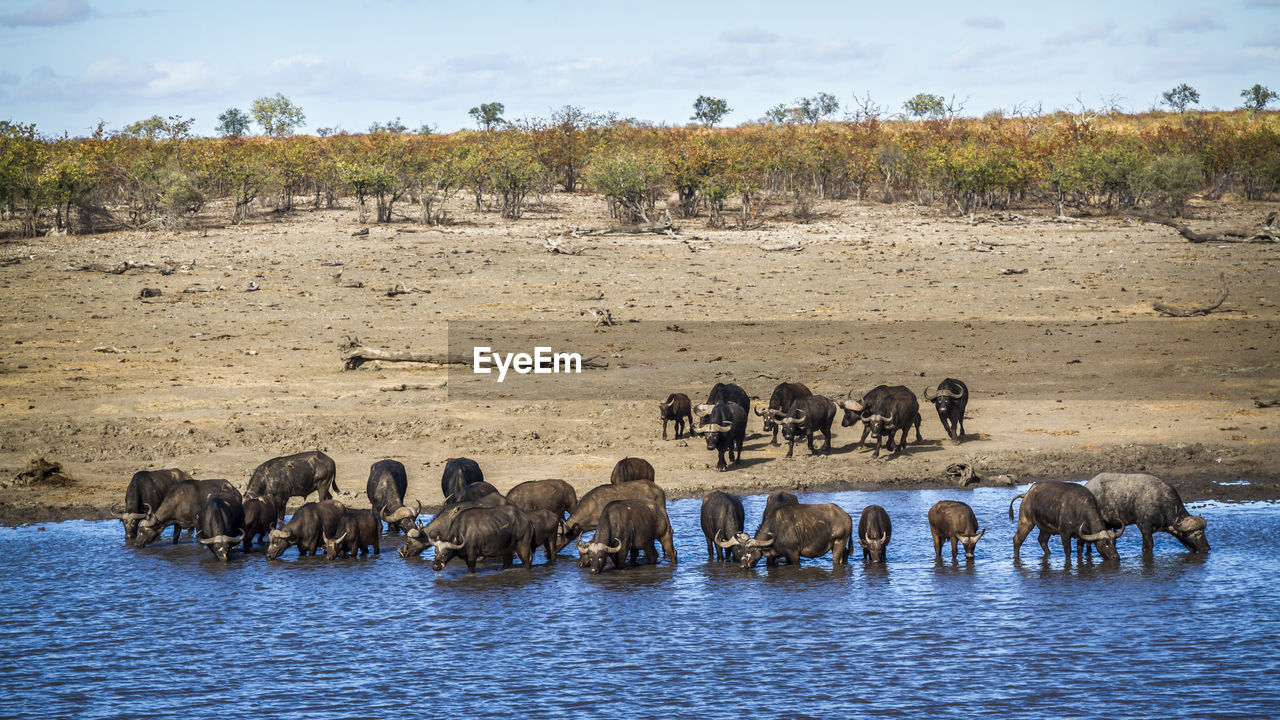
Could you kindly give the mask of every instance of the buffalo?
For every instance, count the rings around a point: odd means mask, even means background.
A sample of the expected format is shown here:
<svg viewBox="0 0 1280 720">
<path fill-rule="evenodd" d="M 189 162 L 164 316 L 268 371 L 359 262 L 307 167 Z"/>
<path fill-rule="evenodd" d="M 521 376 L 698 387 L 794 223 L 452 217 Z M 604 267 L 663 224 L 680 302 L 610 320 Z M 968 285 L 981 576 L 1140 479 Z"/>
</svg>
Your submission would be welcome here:
<svg viewBox="0 0 1280 720">
<path fill-rule="evenodd" d="M 863 560 L 878 563 L 886 563 L 886 548 L 891 539 L 892 529 L 889 515 L 883 507 L 878 505 L 871 505 L 864 508 L 860 516 L 858 528 L 858 538 L 863 551 Z"/>
<path fill-rule="evenodd" d="M 685 431 L 687 421 L 687 432 L 692 433 L 693 427 L 692 407 L 690 398 L 682 393 L 673 393 L 668 396 L 667 401 L 659 403 L 660 418 L 663 424 L 663 440 L 668 440 L 667 423 L 674 421 L 675 437 L 678 441 L 681 437 L 682 431 Z"/>
<path fill-rule="evenodd" d="M 758 408 L 754 410 L 756 415 L 763 418 L 763 432 L 772 432 L 771 444 L 778 445 L 779 424 L 797 399 L 811 396 L 812 392 L 803 383 L 788 383 L 784 382 L 775 387 L 770 397 L 767 407 L 763 412 Z"/>
<path fill-rule="evenodd" d="M 462 490 L 461 501 L 464 502 L 476 501 L 491 496 L 496 496 L 496 498 L 491 498 L 490 502 L 494 504 L 504 504 L 508 502 L 496 487 L 489 483 L 484 481 L 467 484 Z"/>
<path fill-rule="evenodd" d="M 230 551 L 245 538 L 246 532 L 244 528 L 245 514 L 239 494 L 215 493 L 202 506 L 197 517 L 196 537 L 199 542 L 207 547 L 216 559 L 224 562 L 228 561 Z"/>
<path fill-rule="evenodd" d="M 420 505 L 413 511 L 404 504 L 404 498 L 407 488 L 407 475 L 404 465 L 397 460 L 385 459 L 372 464 L 366 487 L 366 494 L 371 504 L 372 511 L 377 514 L 379 521 L 386 521 L 388 533 L 401 530 L 406 532 L 413 527 Z"/>
<path fill-rule="evenodd" d="M 256 541 L 270 537 L 269 532 L 276 526 L 277 512 L 275 500 L 270 497 L 247 498 L 243 503 L 244 519 L 244 552 L 249 552 Z"/>
<path fill-rule="evenodd" d="M 882 437 L 888 437 L 886 449 L 897 455 L 905 447 L 910 426 L 914 425 L 917 437 L 916 443 L 922 442 L 920 431 L 921 418 L 918 401 L 914 393 L 903 386 L 897 386 L 878 398 L 874 405 L 864 409 L 861 419 L 864 424 L 863 441 L 869 433 L 876 438 L 876 447 L 873 457 L 879 457 Z M 895 444 L 893 436 L 899 429 L 903 434 L 899 442 Z"/>
<path fill-rule="evenodd" d="M 560 479 L 546 479 L 522 482 L 511 489 L 506 496 L 508 501 L 528 512 L 539 509 L 546 510 L 562 519 L 575 510 L 578 504 L 577 493 L 570 484 Z"/>
<path fill-rule="evenodd" d="M 125 504 L 120 509 L 113 508 L 113 514 L 123 523 L 126 543 L 132 543 L 136 540 L 139 522 L 148 515 L 147 507 L 156 508 L 160 506 L 169 490 L 179 482 L 194 480 L 189 474 L 180 469 L 172 468 L 163 470 L 139 471 L 133 475 L 126 489 Z"/>
<path fill-rule="evenodd" d="M 1071 539 L 1079 541 L 1078 554 L 1082 553 L 1084 543 L 1093 543 L 1107 560 L 1118 560 L 1114 540 L 1123 534 L 1123 526 L 1118 533 L 1108 529 L 1094 494 L 1082 485 L 1057 481 L 1042 481 L 1036 483 L 1026 492 L 1014 496 L 1009 505 L 1009 519 L 1014 520 L 1013 505 L 1019 498 L 1024 498 L 1019 510 L 1016 533 L 1013 540 L 1015 560 L 1019 557 L 1020 546 L 1033 528 L 1040 529 L 1038 540 L 1045 555 L 1049 554 L 1048 539 L 1050 535 L 1061 535 L 1065 555 L 1070 559 Z"/>
<path fill-rule="evenodd" d="M 438 572 L 454 557 L 462 557 L 467 566 L 467 573 L 474 573 L 477 561 L 482 558 L 502 558 L 504 568 L 511 567 L 513 556 L 518 556 L 526 569 L 531 569 L 533 533 L 532 527 L 523 511 L 510 504 L 492 507 L 475 507 L 462 511 L 453 518 L 448 539 L 438 539 L 432 542 L 435 548 L 432 569 Z"/>
<path fill-rule="evenodd" d="M 413 528 L 406 533 L 406 539 L 398 551 L 401 557 L 406 558 L 419 555 L 437 539 L 449 535 L 453 519 L 464 510 L 479 507 L 493 507 L 511 504 L 499 493 L 489 493 L 473 501 L 466 501 L 445 506 L 425 526 L 415 519 Z"/>
<path fill-rule="evenodd" d="M 304 499 L 313 492 L 317 493 L 319 502 L 329 500 L 332 492 L 339 492 L 336 482 L 336 465 L 330 457 L 319 451 L 310 451 L 292 455 L 274 458 L 259 465 L 252 474 L 246 493 L 248 497 L 270 496 L 275 500 L 277 507 L 277 523 L 283 521 L 288 500 L 296 496 Z"/>
<path fill-rule="evenodd" d="M 342 557 L 351 557 L 355 555 L 366 556 L 371 545 L 374 556 L 380 554 L 379 537 L 381 533 L 381 522 L 372 510 L 363 510 L 347 509 L 337 525 L 336 536 L 322 534 L 325 556 L 332 560 Z"/>
<path fill-rule="evenodd" d="M 745 438 L 747 411 L 735 402 L 721 402 L 713 408 L 703 429 L 706 434 L 707 450 L 714 450 L 718 452 L 717 470 L 722 471 L 727 469 L 725 457 L 727 451 L 730 464 L 737 464 L 741 459 L 742 446 Z"/>
<path fill-rule="evenodd" d="M 943 500 L 932 506 L 928 512 L 928 517 L 936 558 L 941 560 L 943 543 L 950 540 L 953 560 L 958 556 L 957 543 L 963 545 L 966 559 L 973 559 L 976 544 L 985 533 L 985 529 L 979 530 L 977 520 L 971 507 L 963 502 Z"/>
<path fill-rule="evenodd" d="M 532 546 L 535 550 L 539 547 L 544 548 L 547 562 L 554 563 L 556 559 L 556 544 L 563 527 L 563 518 L 548 510 L 540 508 L 526 510 L 522 508 L 532 528 Z"/>
<path fill-rule="evenodd" d="M 783 436 L 788 442 L 787 458 L 793 457 L 794 442 L 802 436 L 806 439 L 808 448 L 812 454 L 817 452 L 814 446 L 814 437 L 817 432 L 822 432 L 824 439 L 823 451 L 829 453 L 831 448 L 831 428 L 839 408 L 834 402 L 824 396 L 811 396 L 794 400 L 786 416 L 780 422 Z"/>
<path fill-rule="evenodd" d="M 715 406 L 723 402 L 729 402 L 739 405 L 745 413 L 750 411 L 751 402 L 750 398 L 744 390 L 736 384 L 716 383 L 708 395 L 706 403 L 694 407 L 693 416 L 695 420 L 695 428 L 700 429 L 700 425 L 704 424 Z"/>
<path fill-rule="evenodd" d="M 925 400 L 933 403 L 937 412 L 942 425 L 953 443 L 960 444 L 964 434 L 964 417 L 969 395 L 967 385 L 958 379 L 948 378 L 939 383 L 934 394 L 930 395 L 930 389 L 926 388 L 923 393 Z"/>
<path fill-rule="evenodd" d="M 655 564 L 658 560 L 654 542 L 660 543 L 664 553 L 672 563 L 678 561 L 673 541 L 673 534 L 665 508 L 650 500 L 627 499 L 609 502 L 602 510 L 592 542 L 579 542 L 577 546 L 580 553 L 579 567 L 589 567 L 594 574 L 602 572 L 608 559 L 612 559 L 615 568 L 621 570 L 626 566 L 628 556 L 643 551 L 649 564 Z"/>
<path fill-rule="evenodd" d="M 840 403 L 844 412 L 841 423 L 841 427 L 851 427 L 862 419 L 863 413 L 869 411 L 881 398 L 896 389 L 906 389 L 905 386 L 895 386 L 879 385 L 870 390 L 857 400 L 852 399 L 853 391 L 850 391 L 846 399 Z M 864 442 L 868 432 L 864 429 L 863 438 L 859 442 L 859 447 Z"/>
<path fill-rule="evenodd" d="M 617 484 L 639 480 L 643 480 L 651 482 L 655 482 L 655 470 L 649 462 L 641 458 L 635 457 L 627 457 L 617 462 L 611 473 L 610 484 Z"/>
<path fill-rule="evenodd" d="M 1206 522 L 1202 516 L 1193 516 L 1188 513 L 1176 489 L 1163 480 L 1149 474 L 1101 473 L 1087 482 L 1084 487 L 1093 493 L 1104 521 L 1109 529 L 1121 529 L 1131 524 L 1136 525 L 1142 535 L 1142 552 L 1148 554 L 1153 552 L 1153 532 L 1159 531 L 1171 534 L 1189 551 L 1197 553 L 1210 551 L 1209 544 L 1205 535 Z"/>
<path fill-rule="evenodd" d="M 787 491 L 779 490 L 770 494 L 767 499 L 765 508 L 762 515 L 762 519 L 768 518 L 775 509 L 784 505 L 798 504 L 799 500 L 797 496 Z"/>
<path fill-rule="evenodd" d="M 446 505 L 462 501 L 464 488 L 468 485 L 484 481 L 483 473 L 478 465 L 473 459 L 464 458 L 452 458 L 448 460 L 442 474 L 441 481 L 442 494 Z"/>
<path fill-rule="evenodd" d="M 738 496 L 719 491 L 714 491 L 704 496 L 700 511 L 700 523 L 706 542 L 708 561 L 715 560 L 722 561 L 726 560 L 726 549 L 715 544 L 719 538 L 731 538 L 743 532 L 745 516 L 743 504 Z M 736 546 L 728 549 L 727 556 L 730 561 L 737 560 Z"/>
<path fill-rule="evenodd" d="M 727 540 L 716 540 L 717 545 L 727 550 L 733 548 L 740 553 L 740 567 L 744 569 L 754 567 L 763 556 L 768 566 L 775 566 L 780 558 L 794 565 L 799 563 L 801 557 L 818 558 L 831 551 L 834 566 L 845 564 L 848 554 L 848 545 L 852 532 L 852 519 L 846 511 L 834 504 L 813 504 L 785 503 L 777 506 L 764 517 L 753 538 L 741 533 Z"/>
<path fill-rule="evenodd" d="M 557 552 L 582 533 L 595 529 L 604 506 L 615 500 L 628 499 L 642 499 L 654 501 L 665 512 L 666 495 L 664 490 L 654 483 L 646 481 L 636 481 L 617 485 L 611 484 L 598 486 L 584 495 L 571 515 L 565 520 L 563 533 L 557 544 Z"/>
<path fill-rule="evenodd" d="M 174 526 L 173 542 L 177 543 L 181 529 L 194 529 L 199 511 L 214 493 L 223 494 L 241 503 L 241 495 L 228 481 L 219 479 L 210 480 L 190 480 L 180 481 L 171 488 L 158 508 L 153 511 L 149 508 L 146 517 L 139 522 L 138 533 L 135 543 L 136 548 L 144 548 L 160 536 L 166 526 Z"/>
<path fill-rule="evenodd" d="M 270 532 L 266 558 L 269 560 L 278 558 L 290 545 L 297 545 L 300 556 L 312 555 L 324 546 L 324 537 L 338 535 L 338 527 L 346 511 L 346 507 L 336 500 L 305 503 L 292 515 L 288 523 Z"/>
</svg>

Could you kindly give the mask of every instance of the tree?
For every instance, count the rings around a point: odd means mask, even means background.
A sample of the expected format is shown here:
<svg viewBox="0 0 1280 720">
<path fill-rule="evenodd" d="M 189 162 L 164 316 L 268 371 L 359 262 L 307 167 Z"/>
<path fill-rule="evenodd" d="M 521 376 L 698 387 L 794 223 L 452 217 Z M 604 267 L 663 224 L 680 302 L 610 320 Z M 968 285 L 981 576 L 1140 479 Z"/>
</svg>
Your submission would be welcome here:
<svg viewBox="0 0 1280 720">
<path fill-rule="evenodd" d="M 506 124 L 506 120 L 502 117 L 505 110 L 504 104 L 498 102 L 485 103 L 471 109 L 467 112 L 477 123 L 480 128 L 487 131 L 499 126 Z"/>
<path fill-rule="evenodd" d="M 811 98 L 806 97 L 797 99 L 797 109 L 801 120 L 813 125 L 834 114 L 839 110 L 839 103 L 836 96 L 823 92 Z"/>
<path fill-rule="evenodd" d="M 305 116 L 302 109 L 281 93 L 277 93 L 273 96 L 265 96 L 257 98 L 251 106 L 251 114 L 266 135 L 273 137 L 286 137 L 292 135 L 297 127 L 305 125 Z"/>
<path fill-rule="evenodd" d="M 129 136 L 150 140 L 168 139 L 175 140 L 187 137 L 194 122 L 194 118 L 183 118 L 179 115 L 174 115 L 164 118 L 157 114 L 149 118 L 129 124 L 123 128 L 122 133 Z"/>
<path fill-rule="evenodd" d="M 764 117 L 765 122 L 772 125 L 794 124 L 798 119 L 799 111 L 795 108 L 789 108 L 784 104 L 778 104 L 766 110 Z"/>
<path fill-rule="evenodd" d="M 941 96 L 928 93 L 919 93 L 915 96 L 903 103 L 903 107 L 908 117 L 918 119 L 935 119 L 943 117 L 946 112 L 946 100 Z"/>
<path fill-rule="evenodd" d="M 218 115 L 218 124 L 214 130 L 222 137 L 241 137 L 247 135 L 250 130 L 251 117 L 238 108 L 232 107 Z"/>
<path fill-rule="evenodd" d="M 714 126 L 726 115 L 732 110 L 724 99 L 710 97 L 701 94 L 695 101 L 693 105 L 695 112 L 690 119 L 701 123 L 706 126 Z"/>
<path fill-rule="evenodd" d="M 392 121 L 388 121 L 384 123 L 374 122 L 369 126 L 368 130 L 369 134 L 380 133 L 403 134 L 408 132 L 408 127 L 403 124 L 398 116 Z"/>
<path fill-rule="evenodd" d="M 1169 107 L 1180 114 L 1185 113 L 1189 106 L 1198 104 L 1200 100 L 1200 96 L 1197 90 L 1185 83 L 1183 83 L 1170 90 L 1162 93 L 1162 102 Z"/>
<path fill-rule="evenodd" d="M 1259 84 L 1255 84 L 1252 88 L 1242 90 L 1241 95 L 1245 100 L 1244 108 L 1249 112 L 1250 117 L 1261 111 L 1265 110 L 1270 103 L 1278 97 L 1277 93 Z"/>
</svg>

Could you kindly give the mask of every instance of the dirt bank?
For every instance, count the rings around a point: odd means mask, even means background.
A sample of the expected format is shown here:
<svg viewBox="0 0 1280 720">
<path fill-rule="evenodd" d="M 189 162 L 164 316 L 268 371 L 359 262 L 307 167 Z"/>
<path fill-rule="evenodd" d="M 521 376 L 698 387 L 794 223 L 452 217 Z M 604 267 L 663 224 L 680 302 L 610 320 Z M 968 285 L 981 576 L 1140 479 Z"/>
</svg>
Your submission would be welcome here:
<svg viewBox="0 0 1280 720">
<path fill-rule="evenodd" d="M 909 205 L 827 203 L 813 222 L 797 224 L 777 205 L 752 229 L 710 230 L 697 218 L 670 235 L 568 235 L 569 254 L 547 252 L 544 238 L 611 224 L 603 200 L 585 195 L 554 195 L 514 223 L 458 203 L 453 226 L 360 226 L 352 209 L 261 216 L 237 228 L 210 225 L 181 233 L 128 232 L 5 242 L 0 280 L 0 523 L 105 516 L 135 470 L 174 466 L 244 485 L 254 466 L 270 457 L 318 447 L 336 458 L 343 497 L 357 502 L 371 463 L 386 456 L 402 460 L 410 470 L 410 496 L 439 501 L 438 474 L 448 456 L 474 456 L 501 490 L 532 477 L 563 477 L 583 491 L 605 481 L 615 460 L 631 454 L 649 459 L 672 496 L 695 496 L 715 487 L 742 490 L 948 486 L 947 465 L 968 462 L 986 479 L 1086 478 L 1099 471 L 1147 471 L 1170 478 L 1189 499 L 1280 499 L 1280 408 L 1256 408 L 1250 398 L 1280 396 L 1280 248 L 1269 244 L 1189 244 L 1169 228 L 1108 217 L 1062 222 L 1037 209 L 972 217 Z M 861 428 L 836 428 L 833 454 L 821 457 L 770 445 L 753 416 L 742 465 L 720 474 L 701 439 L 663 441 L 654 403 L 679 390 L 699 401 L 716 381 L 736 382 L 764 402 L 777 382 L 796 379 L 832 397 L 887 381 L 920 390 L 948 376 L 966 380 L 972 392 L 966 442 L 950 444 L 930 406 L 922 407 L 924 441 L 896 457 L 874 461 L 853 448 Z M 546 337 L 609 366 L 573 375 L 511 377 L 501 386 L 464 368 L 381 362 L 343 372 L 341 347 L 351 337 L 376 348 L 422 352 L 468 351 L 475 337 L 511 338 Z M 1232 204 L 1196 207 L 1196 224 L 1255 225 L 1274 205 Z M 60 487 L 21 485 L 8 481 L 37 456 L 60 462 L 75 482 Z M 1159 317 L 1152 302 L 1192 307 L 1216 299 L 1220 272 L 1231 291 L 1223 306 L 1206 317 Z M 69 267 L 143 263 L 118 275 Z M 606 309 L 617 325 L 596 325 Z"/>
</svg>

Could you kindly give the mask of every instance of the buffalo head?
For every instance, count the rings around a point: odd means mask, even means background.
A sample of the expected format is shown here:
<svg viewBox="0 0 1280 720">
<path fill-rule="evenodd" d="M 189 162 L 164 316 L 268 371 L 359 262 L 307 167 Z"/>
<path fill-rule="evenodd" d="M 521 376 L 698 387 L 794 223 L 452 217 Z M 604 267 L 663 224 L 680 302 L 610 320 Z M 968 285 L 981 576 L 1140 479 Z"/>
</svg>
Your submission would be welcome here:
<svg viewBox="0 0 1280 720">
<path fill-rule="evenodd" d="M 266 557 L 269 560 L 278 558 L 291 545 L 296 542 L 296 538 L 288 527 L 272 530 L 269 534 L 269 542 L 267 550 Z"/>
<path fill-rule="evenodd" d="M 1190 552 L 1208 552 L 1210 548 L 1205 534 L 1206 522 L 1202 516 L 1186 516 L 1173 525 L 1168 527 L 1167 531 L 1180 541 Z"/>
<path fill-rule="evenodd" d="M 621 541 L 616 538 L 611 538 L 610 543 L 600 542 L 594 538 L 589 542 L 578 542 L 577 547 L 580 554 L 577 563 L 579 567 L 589 567 L 592 573 L 599 573 L 603 571 L 607 559 L 617 553 L 622 551 L 623 547 Z"/>
</svg>

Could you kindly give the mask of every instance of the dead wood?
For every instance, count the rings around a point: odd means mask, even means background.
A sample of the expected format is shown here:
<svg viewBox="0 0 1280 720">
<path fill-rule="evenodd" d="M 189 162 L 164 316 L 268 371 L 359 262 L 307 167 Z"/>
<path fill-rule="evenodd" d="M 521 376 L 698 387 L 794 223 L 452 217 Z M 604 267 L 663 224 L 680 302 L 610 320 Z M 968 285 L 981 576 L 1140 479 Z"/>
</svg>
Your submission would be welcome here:
<svg viewBox="0 0 1280 720">
<path fill-rule="evenodd" d="M 611 311 L 605 308 L 589 308 L 581 312 L 580 315 L 590 314 L 595 321 L 594 326 L 598 327 L 602 325 L 607 326 L 614 326 L 619 324 L 612 316 Z"/>
<path fill-rule="evenodd" d="M 75 480 L 66 474 L 60 464 L 56 462 L 50 462 L 43 458 L 31 460 L 27 468 L 15 476 L 14 483 L 19 485 L 63 486 L 72 484 Z"/>
<path fill-rule="evenodd" d="M 1280 406 L 1280 398 L 1277 398 L 1266 400 L 1256 397 L 1251 399 L 1257 408 L 1267 408 Z"/>
<path fill-rule="evenodd" d="M 150 272 L 158 272 L 162 275 L 171 275 L 176 272 L 189 272 L 195 263 L 179 265 L 170 263 L 158 265 L 151 262 L 124 261 L 116 264 L 90 263 L 68 265 L 64 269 L 68 271 L 86 271 L 120 275 L 129 270 L 134 270 Z"/>
<path fill-rule="evenodd" d="M 1153 303 L 1153 309 L 1167 316 L 1178 317 L 1190 317 L 1207 315 L 1221 306 L 1228 296 L 1229 292 L 1224 274 L 1220 274 L 1220 281 L 1222 285 L 1221 296 L 1214 303 L 1196 308 L 1184 309 L 1158 302 Z"/>
<path fill-rule="evenodd" d="M 1028 273 L 1028 269 L 1020 269 L 997 267 L 998 274 L 1003 275 L 1019 275 Z"/>
<path fill-rule="evenodd" d="M 397 283 L 394 287 L 390 288 L 385 294 L 386 297 L 394 297 L 405 294 L 414 293 L 429 293 L 430 291 L 417 288 L 413 286 L 407 286 L 402 283 Z"/>
<path fill-rule="evenodd" d="M 375 348 L 361 344 L 358 338 L 349 337 L 340 348 L 343 355 L 343 370 L 354 370 L 369 362 L 409 362 L 445 366 L 459 366 L 470 367 L 474 360 L 473 356 L 454 353 L 422 353 L 411 351 L 398 351 Z M 608 368 L 608 363 L 592 357 L 582 359 L 582 368 Z"/>
<path fill-rule="evenodd" d="M 798 252 L 803 250 L 804 246 L 794 241 L 791 242 L 773 245 L 763 245 L 757 246 L 763 251 L 769 252 L 786 251 L 791 251 Z"/>
<path fill-rule="evenodd" d="M 1204 233 L 1196 232 L 1186 225 L 1171 218 L 1143 213 L 1132 213 L 1133 217 L 1148 222 L 1164 225 L 1174 229 L 1190 242 L 1195 243 L 1274 243 L 1280 240 L 1276 230 L 1269 225 L 1257 229 L 1239 228 L 1226 228 Z"/>
</svg>

